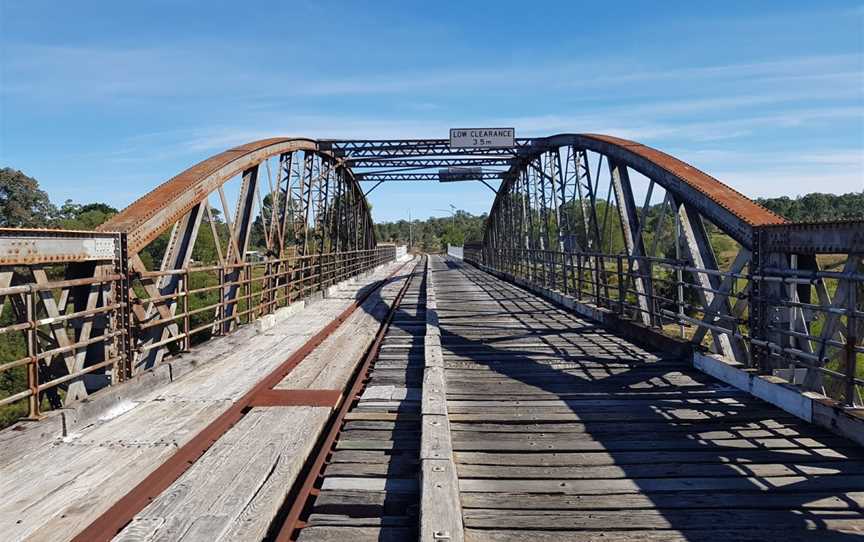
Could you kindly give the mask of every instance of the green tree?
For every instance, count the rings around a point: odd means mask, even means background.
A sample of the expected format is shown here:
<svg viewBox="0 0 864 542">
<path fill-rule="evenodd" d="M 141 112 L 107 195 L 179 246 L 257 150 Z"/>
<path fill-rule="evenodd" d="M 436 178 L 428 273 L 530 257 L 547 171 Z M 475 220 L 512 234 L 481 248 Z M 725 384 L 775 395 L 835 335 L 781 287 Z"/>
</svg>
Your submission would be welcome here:
<svg viewBox="0 0 864 542">
<path fill-rule="evenodd" d="M 858 192 L 839 195 L 819 193 L 812 193 L 794 198 L 790 198 L 785 196 L 776 198 L 764 198 L 756 200 L 761 205 L 791 221 L 802 221 L 806 222 L 864 218 L 864 192 Z"/>
<path fill-rule="evenodd" d="M 51 203 L 46 192 L 40 189 L 37 181 L 20 171 L 8 167 L 0 169 L 0 227 L 46 227 L 56 213 L 56 208 Z"/>
<path fill-rule="evenodd" d="M 55 226 L 64 229 L 92 230 L 106 221 L 117 213 L 117 209 L 104 203 L 76 204 L 71 200 L 67 200 L 58 211 Z"/>
</svg>

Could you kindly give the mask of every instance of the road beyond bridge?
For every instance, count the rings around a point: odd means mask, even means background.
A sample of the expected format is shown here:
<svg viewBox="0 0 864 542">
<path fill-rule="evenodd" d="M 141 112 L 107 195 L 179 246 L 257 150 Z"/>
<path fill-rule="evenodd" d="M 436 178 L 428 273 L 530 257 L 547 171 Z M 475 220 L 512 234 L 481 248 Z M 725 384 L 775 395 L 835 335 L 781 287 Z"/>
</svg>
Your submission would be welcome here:
<svg viewBox="0 0 864 542">
<path fill-rule="evenodd" d="M 513 147 L 453 148 L 447 140 L 324 140 L 277 138 L 250 143 L 209 158 L 172 178 L 92 232 L 0 229 L 0 338 L 9 339 L 11 358 L 0 360 L 0 375 L 17 385 L 0 403 L 23 417 L 0 434 L 0 526 L 7 540 L 471 540 L 850 540 L 864 537 L 864 346 L 864 222 L 790 224 L 704 172 L 658 150 L 618 138 L 591 134 L 513 140 Z M 381 182 L 470 179 L 485 182 L 496 194 L 481 244 L 465 246 L 461 258 L 415 254 L 377 240 L 366 197 Z M 213 261 L 199 261 L 202 246 L 212 247 Z"/>
</svg>

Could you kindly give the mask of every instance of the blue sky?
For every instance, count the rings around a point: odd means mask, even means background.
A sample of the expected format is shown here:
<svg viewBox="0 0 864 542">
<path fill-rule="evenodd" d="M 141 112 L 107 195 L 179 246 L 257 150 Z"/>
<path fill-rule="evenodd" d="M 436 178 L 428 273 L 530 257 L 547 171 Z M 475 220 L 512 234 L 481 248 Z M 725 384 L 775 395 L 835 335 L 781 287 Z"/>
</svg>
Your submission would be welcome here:
<svg viewBox="0 0 864 542">
<path fill-rule="evenodd" d="M 181 0 L 130 2 L 61 2 L 0 0 L 0 166 L 13 166 L 37 178 L 54 200 L 103 201 L 121 207 L 195 162 L 234 145 L 277 134 L 343 138 L 446 137 L 449 126 L 515 126 L 519 137 L 563 132 L 604 132 L 653 145 L 697 166 L 752 197 L 864 190 L 864 10 L 861 2 L 466 2 L 194 2 Z M 376 220 L 436 215 L 450 204 L 477 214 L 489 209 L 493 194 L 480 184 L 383 185 L 370 196 Z"/>
</svg>

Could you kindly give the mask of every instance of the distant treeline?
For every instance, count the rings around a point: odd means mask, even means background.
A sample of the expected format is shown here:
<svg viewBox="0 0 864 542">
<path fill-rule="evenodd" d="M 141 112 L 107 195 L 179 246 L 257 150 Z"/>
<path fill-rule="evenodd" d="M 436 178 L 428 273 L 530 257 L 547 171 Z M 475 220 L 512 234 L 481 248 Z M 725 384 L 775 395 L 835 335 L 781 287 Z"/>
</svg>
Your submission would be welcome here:
<svg viewBox="0 0 864 542">
<path fill-rule="evenodd" d="M 68 200 L 58 207 L 52 204 L 48 195 L 40 189 L 38 181 L 13 168 L 1 168 L 0 173 L 0 227 L 54 227 L 85 230 L 94 228 L 115 214 L 118 210 L 103 203 L 78 203 Z M 413 230 L 414 245 L 420 249 L 437 250 L 449 243 L 454 244 L 481 242 L 486 214 L 474 215 L 464 211 L 456 211 L 455 216 L 414 220 L 412 229 L 407 220 L 376 224 L 377 238 L 383 242 L 408 243 Z M 864 191 L 840 195 L 817 193 L 796 197 L 760 198 L 756 202 L 792 221 L 822 221 L 844 219 L 864 219 Z M 263 246 L 263 232 L 259 219 L 253 227 L 251 247 Z M 613 205 L 604 223 L 612 232 L 621 226 L 615 223 L 617 211 Z M 216 258 L 203 244 L 194 257 L 206 262 Z M 648 226 L 659 216 L 661 205 L 656 205 L 649 208 Z M 573 211 L 575 219 L 580 220 L 579 213 L 578 209 Z M 269 207 L 269 194 L 264 200 L 265 207 Z M 613 252 L 620 247 L 614 246 L 605 247 Z M 217 212 L 216 221 L 221 222 Z"/>
<path fill-rule="evenodd" d="M 824 221 L 846 219 L 864 219 L 864 192 L 839 195 L 819 193 L 812 193 L 794 198 L 785 197 L 771 198 L 762 198 L 755 200 L 767 208 L 791 221 L 802 222 Z"/>
<path fill-rule="evenodd" d="M 386 222 L 376 224 L 376 236 L 380 242 L 394 242 L 407 245 L 412 238 L 415 249 L 433 252 L 445 249 L 447 244 L 460 245 L 467 243 L 478 243 L 482 241 L 484 223 L 487 217 L 485 213 L 478 216 L 460 210 L 450 217 L 437 218 L 433 217 L 423 220 Z"/>
</svg>

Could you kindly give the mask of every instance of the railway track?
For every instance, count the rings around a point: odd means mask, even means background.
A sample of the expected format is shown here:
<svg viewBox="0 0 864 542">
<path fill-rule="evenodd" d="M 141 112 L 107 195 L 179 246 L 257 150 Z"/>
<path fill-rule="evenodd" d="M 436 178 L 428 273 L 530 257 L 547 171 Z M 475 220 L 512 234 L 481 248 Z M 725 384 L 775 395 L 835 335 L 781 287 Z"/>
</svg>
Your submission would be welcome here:
<svg viewBox="0 0 864 542">
<path fill-rule="evenodd" d="M 314 442 L 308 442 L 301 469 L 263 539 L 281 542 L 364 542 L 368 541 L 477 542 L 600 540 L 605 542 L 710 540 L 843 539 L 864 534 L 864 456 L 858 447 L 693 369 L 684 359 L 643 348 L 515 286 L 465 264 L 434 256 L 421 258 L 387 286 L 387 308 L 366 333 L 370 345 L 338 390 L 339 400 Z M 282 391 L 307 402 L 326 390 Z M 343 327 L 340 348 L 352 340 Z"/>
<path fill-rule="evenodd" d="M 142 480 L 113 502 L 111 506 L 75 536 L 75 541 L 169 539 L 173 540 L 260 539 L 272 525 L 285 494 L 280 485 L 296 486 L 296 472 L 300 470 L 306 457 L 314 454 L 315 441 L 335 411 L 340 412 L 346 407 L 344 397 L 353 397 L 352 374 L 364 347 L 371 339 L 373 352 L 379 340 L 373 338 L 380 318 L 393 319 L 387 307 L 397 306 L 410 282 L 404 274 L 418 265 L 416 261 L 396 265 L 386 275 L 356 291 L 350 288 L 343 298 L 337 293 L 322 314 L 313 316 L 324 322 L 330 313 L 336 316 L 302 343 L 287 335 L 284 339 L 298 345 L 292 354 L 229 405 L 222 413 L 191 438 Z M 336 315 L 331 306 L 343 306 L 345 298 L 354 299 Z M 240 468 L 244 463 L 252 468 Z"/>
<path fill-rule="evenodd" d="M 400 292 L 354 380 L 351 390 L 312 459 L 301 487 L 290 500 L 290 506 L 276 540 L 298 540 L 302 542 L 341 539 L 346 536 L 354 540 L 379 539 L 383 529 L 387 540 L 416 540 L 419 517 L 419 496 L 420 392 L 424 359 L 424 338 L 426 330 L 426 278 L 424 258 L 416 267 Z"/>
</svg>

